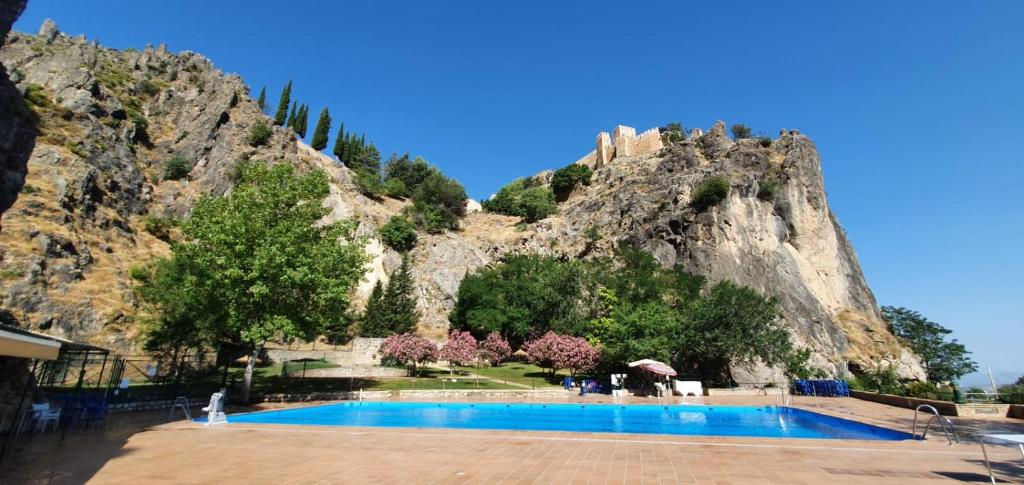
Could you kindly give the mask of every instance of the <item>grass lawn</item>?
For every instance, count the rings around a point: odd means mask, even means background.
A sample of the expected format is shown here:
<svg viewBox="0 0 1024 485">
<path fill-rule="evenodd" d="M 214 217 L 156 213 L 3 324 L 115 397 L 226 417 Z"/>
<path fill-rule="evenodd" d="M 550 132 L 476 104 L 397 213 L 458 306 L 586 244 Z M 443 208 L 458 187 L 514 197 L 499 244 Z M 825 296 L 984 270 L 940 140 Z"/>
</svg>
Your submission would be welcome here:
<svg viewBox="0 0 1024 485">
<path fill-rule="evenodd" d="M 495 367 L 483 365 L 479 367 L 457 367 L 459 371 L 471 373 L 495 379 L 505 380 L 515 383 L 539 388 L 544 387 L 560 387 L 563 378 L 569 374 L 562 372 L 557 373 L 553 377 L 544 369 L 532 364 L 516 362 L 508 362 Z"/>
</svg>

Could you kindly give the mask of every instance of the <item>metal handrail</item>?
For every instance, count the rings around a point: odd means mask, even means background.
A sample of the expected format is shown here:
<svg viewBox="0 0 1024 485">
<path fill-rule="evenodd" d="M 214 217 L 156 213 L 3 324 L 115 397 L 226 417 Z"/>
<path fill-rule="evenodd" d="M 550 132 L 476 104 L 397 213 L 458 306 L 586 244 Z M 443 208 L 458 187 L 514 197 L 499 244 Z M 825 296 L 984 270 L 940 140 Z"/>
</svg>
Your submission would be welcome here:
<svg viewBox="0 0 1024 485">
<path fill-rule="evenodd" d="M 927 404 L 921 404 L 916 407 L 913 423 L 912 432 L 912 438 L 916 439 L 917 420 L 919 412 L 922 410 L 929 411 L 932 415 L 926 423 L 920 439 L 922 440 L 926 439 L 927 433 L 933 421 L 938 420 L 947 439 L 948 444 L 952 445 L 954 438 L 958 444 L 960 441 L 955 429 L 955 425 L 947 418 L 941 415 L 935 407 Z M 952 429 L 952 438 L 949 436 Z M 947 429 L 947 423 L 949 426 Z"/>
<path fill-rule="evenodd" d="M 187 397 L 183 396 L 178 396 L 175 400 L 170 411 L 170 417 L 174 418 L 173 417 L 175 409 L 181 408 L 184 412 L 185 416 L 188 421 L 191 421 L 192 419 L 190 412 L 190 408 L 191 406 Z"/>
</svg>

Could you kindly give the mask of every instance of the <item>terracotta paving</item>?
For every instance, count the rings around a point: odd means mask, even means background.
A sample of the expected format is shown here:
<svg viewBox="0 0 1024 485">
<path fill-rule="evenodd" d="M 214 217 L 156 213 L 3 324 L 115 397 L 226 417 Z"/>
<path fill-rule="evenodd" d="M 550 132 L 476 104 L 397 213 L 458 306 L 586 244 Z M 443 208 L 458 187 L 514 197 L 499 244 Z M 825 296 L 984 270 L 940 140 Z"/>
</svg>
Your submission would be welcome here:
<svg viewBox="0 0 1024 485">
<path fill-rule="evenodd" d="M 768 484 L 879 484 L 988 483 L 978 445 L 970 442 L 949 446 L 939 434 L 925 441 L 886 442 L 874 441 L 705 437 L 587 433 L 334 427 L 233 424 L 209 429 L 183 421 L 136 430 L 129 425 L 99 433 L 77 435 L 60 444 L 46 436 L 36 438 L 14 459 L 15 463 L 0 470 L 0 482 L 11 483 L 360 483 L 538 483 L 599 484 L 613 483 Z M 794 399 L 793 406 L 909 431 L 913 411 L 852 399 Z M 1024 484 L 1024 465 L 1018 450 L 1002 447 L 989 452 L 1002 480 Z M 963 439 L 982 428 L 1024 431 L 1024 421 L 1007 419 L 957 420 Z M 774 404 L 777 398 L 763 396 L 689 399 L 714 404 Z"/>
</svg>

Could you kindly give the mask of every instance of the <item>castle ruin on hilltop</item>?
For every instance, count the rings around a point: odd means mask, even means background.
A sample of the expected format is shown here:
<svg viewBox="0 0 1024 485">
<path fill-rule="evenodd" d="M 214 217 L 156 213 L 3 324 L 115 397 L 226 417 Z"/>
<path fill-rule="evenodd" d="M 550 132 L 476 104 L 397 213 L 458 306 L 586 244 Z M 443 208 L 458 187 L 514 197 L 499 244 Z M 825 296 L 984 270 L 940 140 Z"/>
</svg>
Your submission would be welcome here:
<svg viewBox="0 0 1024 485">
<path fill-rule="evenodd" d="M 602 132 L 597 135 L 595 149 L 575 163 L 588 166 L 594 169 L 600 168 L 615 158 L 641 155 L 655 152 L 663 148 L 660 131 L 657 127 L 649 129 L 637 136 L 635 128 L 618 124 L 613 131 L 612 135 L 606 132 Z"/>
</svg>

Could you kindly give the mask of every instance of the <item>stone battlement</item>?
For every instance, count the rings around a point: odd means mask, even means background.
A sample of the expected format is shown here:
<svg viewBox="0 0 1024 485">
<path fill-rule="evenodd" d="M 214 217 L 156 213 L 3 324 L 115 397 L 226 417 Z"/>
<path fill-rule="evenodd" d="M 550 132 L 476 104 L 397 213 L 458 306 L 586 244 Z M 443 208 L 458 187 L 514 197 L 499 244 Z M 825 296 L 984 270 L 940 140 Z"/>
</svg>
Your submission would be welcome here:
<svg viewBox="0 0 1024 485">
<path fill-rule="evenodd" d="M 593 169 L 597 169 L 609 163 L 615 158 L 641 155 L 655 152 L 663 147 L 660 132 L 658 128 L 649 129 L 637 136 L 635 128 L 622 125 L 615 127 L 612 134 L 603 131 L 596 136 L 596 149 L 574 163 L 590 166 Z"/>
</svg>

